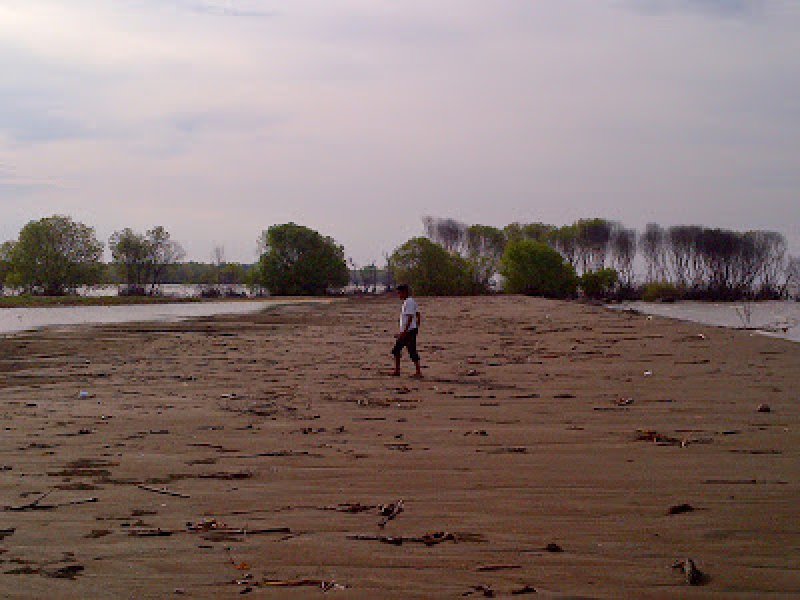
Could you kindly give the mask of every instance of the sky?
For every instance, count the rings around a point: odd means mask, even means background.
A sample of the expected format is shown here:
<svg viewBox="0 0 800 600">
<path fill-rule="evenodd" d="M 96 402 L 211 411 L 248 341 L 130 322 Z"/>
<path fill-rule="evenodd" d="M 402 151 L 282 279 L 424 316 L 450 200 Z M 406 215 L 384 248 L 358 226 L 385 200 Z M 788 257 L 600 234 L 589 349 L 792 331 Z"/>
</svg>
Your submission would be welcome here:
<svg viewBox="0 0 800 600">
<path fill-rule="evenodd" d="M 27 221 L 62 213 L 95 227 L 101 240 L 125 226 L 142 231 L 161 223 L 185 248 L 189 258 L 208 262 L 215 246 L 224 246 L 227 260 L 253 262 L 258 234 L 272 224 L 294 221 L 334 237 L 358 264 L 367 264 L 422 231 L 421 217 L 430 215 L 500 226 L 514 221 L 565 224 L 584 217 L 607 217 L 641 229 L 649 222 L 776 230 L 786 233 L 792 253 L 800 254 L 800 2 L 793 0 L 439 0 L 0 0 L 0 241 L 14 238 Z"/>
</svg>

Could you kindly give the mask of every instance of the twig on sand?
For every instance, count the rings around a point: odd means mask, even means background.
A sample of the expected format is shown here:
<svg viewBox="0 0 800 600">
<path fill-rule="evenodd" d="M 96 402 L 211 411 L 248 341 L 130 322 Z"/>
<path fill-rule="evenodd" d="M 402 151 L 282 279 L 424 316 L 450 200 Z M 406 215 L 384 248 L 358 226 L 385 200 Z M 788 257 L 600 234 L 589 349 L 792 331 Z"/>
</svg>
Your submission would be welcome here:
<svg viewBox="0 0 800 600">
<path fill-rule="evenodd" d="M 344 589 L 345 586 L 338 584 L 334 581 L 330 581 L 314 579 L 297 579 L 293 580 L 264 580 L 256 585 L 267 587 L 314 587 L 319 588 L 324 592 L 331 591 L 337 589 Z"/>
<path fill-rule="evenodd" d="M 376 541 L 392 545 L 401 545 L 406 542 L 413 543 L 421 543 L 427 546 L 433 546 L 447 541 L 451 541 L 455 543 L 464 542 L 480 542 L 485 541 L 484 537 L 478 534 L 464 533 L 453 533 L 441 531 L 423 534 L 422 536 L 392 536 L 370 535 L 348 535 L 347 539 L 363 541 Z"/>
<path fill-rule="evenodd" d="M 191 496 L 169 490 L 166 488 L 157 488 L 141 484 L 137 486 L 138 488 L 149 492 L 180 498 L 187 499 L 191 498 Z"/>
<path fill-rule="evenodd" d="M 50 505 L 41 506 L 40 504 L 42 500 L 43 500 L 51 494 L 53 490 L 49 490 L 30 503 L 18 506 L 5 506 L 3 510 L 10 511 L 42 510 L 47 510 L 53 507 Z"/>
</svg>

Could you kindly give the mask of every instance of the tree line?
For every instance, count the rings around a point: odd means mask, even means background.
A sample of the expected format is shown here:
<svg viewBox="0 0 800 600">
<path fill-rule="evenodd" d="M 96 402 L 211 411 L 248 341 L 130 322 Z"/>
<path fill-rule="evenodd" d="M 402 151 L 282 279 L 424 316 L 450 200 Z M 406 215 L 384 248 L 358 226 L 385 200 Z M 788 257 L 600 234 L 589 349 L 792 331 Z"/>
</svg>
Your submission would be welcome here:
<svg viewBox="0 0 800 600">
<path fill-rule="evenodd" d="M 540 286 L 535 280 L 562 282 L 553 290 L 547 290 L 550 295 L 571 296 L 580 290 L 587 296 L 613 296 L 626 299 L 662 297 L 712 300 L 775 299 L 787 297 L 790 285 L 800 280 L 800 260 L 789 255 L 787 241 L 781 233 L 769 231 L 738 231 L 700 226 L 673 226 L 667 228 L 651 223 L 641 233 L 618 222 L 597 218 L 579 220 L 570 225 L 558 226 L 542 223 L 513 223 L 501 228 L 482 225 L 469 225 L 454 219 L 427 217 L 423 219 L 426 239 L 443 249 L 449 257 L 449 267 L 460 273 L 461 282 L 457 286 L 461 294 L 488 289 L 494 275 L 502 274 L 513 291 L 536 291 Z M 417 240 L 399 258 L 406 261 L 412 252 L 421 252 L 425 242 Z M 520 277 L 530 279 L 530 285 L 520 285 Z M 455 285 L 452 275 L 444 288 Z"/>
<path fill-rule="evenodd" d="M 203 296 L 239 295 L 238 286 L 246 285 L 259 292 L 268 291 L 273 294 L 316 295 L 348 285 L 349 274 L 344 257 L 344 249 L 333 240 L 305 227 L 291 223 L 270 227 L 258 240 L 262 256 L 255 265 L 226 262 L 223 247 L 215 247 L 211 263 L 183 262 L 185 251 L 163 226 L 156 226 L 144 232 L 137 232 L 129 228 L 114 232 L 107 243 L 112 259 L 110 263 L 103 263 L 105 244 L 97 237 L 95 229 L 66 216 L 55 215 L 30 222 L 21 229 L 17 239 L 0 244 L 0 292 L 7 286 L 26 294 L 56 296 L 77 293 L 80 288 L 102 284 L 119 284 L 119 295 L 157 295 L 166 283 L 198 283 Z"/>
<path fill-rule="evenodd" d="M 33 294 L 64 295 L 100 283 L 118 283 L 120 295 L 157 294 L 164 283 L 198 283 L 206 296 L 238 293 L 234 286 L 245 284 L 258 292 L 285 295 L 318 295 L 340 290 L 349 284 L 371 291 L 392 287 L 396 281 L 410 283 L 419 295 L 461 295 L 494 292 L 500 280 L 505 291 L 559 297 L 674 299 L 683 298 L 724 300 L 786 298 L 790 284 L 800 278 L 800 260 L 790 257 L 784 235 L 763 230 L 742 232 L 699 226 L 675 226 L 666 228 L 650 223 L 642 233 L 608 219 L 584 219 L 563 227 L 542 223 L 513 223 L 501 228 L 484 225 L 470 225 L 454 219 L 429 217 L 423 219 L 424 234 L 400 245 L 379 268 L 375 263 L 361 267 L 345 259 L 344 248 L 333 239 L 293 222 L 265 229 L 257 241 L 260 259 L 252 265 L 225 262 L 223 247 L 215 247 L 211 263 L 183 262 L 185 251 L 162 225 L 140 233 L 127 228 L 113 233 L 108 242 L 112 262 L 103 263 L 104 247 L 92 227 L 58 215 L 27 223 L 16 239 L 0 245 L 0 284 Z"/>
</svg>

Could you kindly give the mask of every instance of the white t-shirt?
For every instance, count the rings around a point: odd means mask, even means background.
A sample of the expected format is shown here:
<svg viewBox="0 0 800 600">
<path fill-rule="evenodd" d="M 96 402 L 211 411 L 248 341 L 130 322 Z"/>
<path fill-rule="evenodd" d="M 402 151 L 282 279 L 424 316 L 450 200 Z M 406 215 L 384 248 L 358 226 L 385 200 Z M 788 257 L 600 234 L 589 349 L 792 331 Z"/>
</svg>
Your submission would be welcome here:
<svg viewBox="0 0 800 600">
<path fill-rule="evenodd" d="M 413 298 L 409 297 L 403 302 L 401 313 L 400 322 L 400 330 L 401 332 L 405 330 L 407 320 L 407 316 L 411 316 L 411 323 L 409 330 L 417 328 L 418 326 L 416 314 L 419 310 L 417 303 Z"/>
</svg>

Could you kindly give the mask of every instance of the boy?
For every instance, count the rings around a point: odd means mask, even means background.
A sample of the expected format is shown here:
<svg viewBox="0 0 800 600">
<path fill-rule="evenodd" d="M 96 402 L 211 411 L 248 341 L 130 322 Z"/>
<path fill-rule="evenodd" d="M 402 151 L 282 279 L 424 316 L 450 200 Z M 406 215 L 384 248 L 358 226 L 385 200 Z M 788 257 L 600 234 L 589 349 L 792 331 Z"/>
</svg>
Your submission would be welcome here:
<svg viewBox="0 0 800 600">
<path fill-rule="evenodd" d="M 403 300 L 400 319 L 400 333 L 395 334 L 396 342 L 392 352 L 395 358 L 395 368 L 391 375 L 400 376 L 400 364 L 402 349 L 407 347 L 410 358 L 414 363 L 416 371 L 413 377 L 422 378 L 419 355 L 417 352 L 416 345 L 418 330 L 421 321 L 421 317 L 417 303 L 410 295 L 410 289 L 408 285 L 402 284 L 397 287 L 398 297 Z"/>
</svg>

